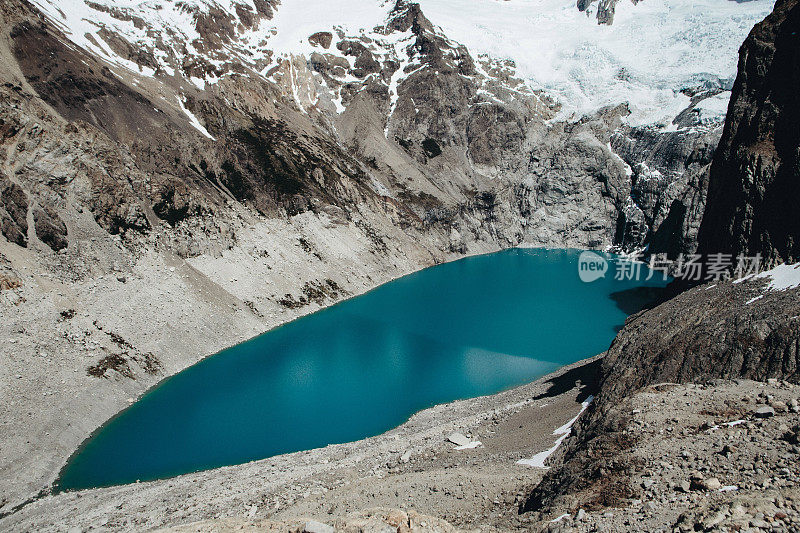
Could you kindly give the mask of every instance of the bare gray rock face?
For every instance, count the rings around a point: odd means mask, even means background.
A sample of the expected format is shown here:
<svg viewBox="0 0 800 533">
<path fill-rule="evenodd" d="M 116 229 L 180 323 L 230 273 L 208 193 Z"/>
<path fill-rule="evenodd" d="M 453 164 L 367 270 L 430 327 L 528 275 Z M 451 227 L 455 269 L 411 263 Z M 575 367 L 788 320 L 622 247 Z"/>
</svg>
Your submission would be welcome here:
<svg viewBox="0 0 800 533">
<path fill-rule="evenodd" d="M 27 247 L 28 239 L 27 235 L 28 225 L 27 219 L 28 203 L 27 196 L 20 186 L 5 179 L 0 182 L 0 229 L 7 240 L 23 247 Z"/>
<path fill-rule="evenodd" d="M 664 131 L 658 127 L 623 127 L 616 131 L 611 140 L 611 147 L 631 168 L 631 190 L 629 207 L 622 212 L 616 228 L 615 243 L 626 249 L 634 249 L 649 245 L 649 253 L 665 253 L 673 260 L 681 253 L 693 253 L 697 245 L 697 235 L 704 210 L 710 164 L 722 130 L 722 123 L 713 122 L 704 124 L 689 124 L 674 131 Z"/>
<path fill-rule="evenodd" d="M 577 0 L 577 8 L 583 12 L 587 12 L 587 15 L 594 15 L 597 20 L 598 24 L 605 25 L 613 25 L 616 6 L 619 0 L 598 0 L 595 8 L 593 5 L 596 0 Z M 635 4 L 642 0 L 631 0 Z"/>
<path fill-rule="evenodd" d="M 68 245 L 67 234 L 67 227 L 56 211 L 51 206 L 37 207 L 33 210 L 33 216 L 35 227 L 37 237 L 54 251 L 58 251 L 64 248 Z"/>
</svg>

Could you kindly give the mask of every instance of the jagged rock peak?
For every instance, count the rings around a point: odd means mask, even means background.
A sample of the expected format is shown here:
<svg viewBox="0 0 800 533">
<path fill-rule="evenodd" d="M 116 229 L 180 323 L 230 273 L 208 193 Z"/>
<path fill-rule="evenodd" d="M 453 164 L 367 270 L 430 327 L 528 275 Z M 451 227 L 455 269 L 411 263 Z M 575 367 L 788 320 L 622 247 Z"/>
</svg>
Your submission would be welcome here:
<svg viewBox="0 0 800 533">
<path fill-rule="evenodd" d="M 425 32 L 434 33 L 433 24 L 425 17 L 419 4 L 415 2 L 410 2 L 407 0 L 398 0 L 390 13 L 387 25 L 387 29 L 392 31 L 405 32 L 411 30 L 414 34 L 419 35 Z"/>
</svg>

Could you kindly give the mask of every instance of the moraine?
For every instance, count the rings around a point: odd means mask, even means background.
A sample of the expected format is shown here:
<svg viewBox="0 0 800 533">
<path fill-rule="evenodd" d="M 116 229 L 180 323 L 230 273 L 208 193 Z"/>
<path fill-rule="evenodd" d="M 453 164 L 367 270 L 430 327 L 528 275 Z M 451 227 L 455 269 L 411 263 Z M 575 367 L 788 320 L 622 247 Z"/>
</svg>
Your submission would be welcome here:
<svg viewBox="0 0 800 533">
<path fill-rule="evenodd" d="M 370 292 L 292 322 L 211 357 L 164 381 L 104 426 L 75 453 L 59 476 L 59 491 L 157 479 L 365 438 L 402 424 L 413 413 L 439 403 L 490 394 L 531 381 L 562 366 L 606 350 L 628 314 L 640 308 L 653 293 L 640 288 L 665 286 L 660 274 L 642 281 L 615 280 L 613 262 L 608 276 L 587 284 L 578 278 L 578 250 L 513 249 L 433 267 L 383 285 Z"/>
</svg>

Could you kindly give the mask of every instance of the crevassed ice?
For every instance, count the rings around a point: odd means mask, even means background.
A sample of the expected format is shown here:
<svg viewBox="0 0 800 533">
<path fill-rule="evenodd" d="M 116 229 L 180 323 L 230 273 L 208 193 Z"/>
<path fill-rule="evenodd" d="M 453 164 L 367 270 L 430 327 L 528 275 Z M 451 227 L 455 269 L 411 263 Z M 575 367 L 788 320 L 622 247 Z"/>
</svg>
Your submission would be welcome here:
<svg viewBox="0 0 800 533">
<path fill-rule="evenodd" d="M 731 80 L 735 77 L 739 48 L 753 26 L 772 11 L 774 0 L 756 0 L 740 3 L 728 0 L 644 0 L 634 6 L 629 0 L 619 0 L 614 23 L 611 27 L 598 25 L 594 14 L 578 12 L 573 0 L 419 0 L 425 14 L 450 37 L 464 44 L 473 52 L 515 60 L 520 77 L 526 79 L 532 86 L 555 93 L 565 107 L 562 115 L 579 114 L 607 105 L 630 102 L 633 113 L 629 121 L 635 124 L 650 123 L 672 118 L 689 104 L 689 98 L 679 92 L 684 87 L 696 85 L 702 81 Z"/>
</svg>

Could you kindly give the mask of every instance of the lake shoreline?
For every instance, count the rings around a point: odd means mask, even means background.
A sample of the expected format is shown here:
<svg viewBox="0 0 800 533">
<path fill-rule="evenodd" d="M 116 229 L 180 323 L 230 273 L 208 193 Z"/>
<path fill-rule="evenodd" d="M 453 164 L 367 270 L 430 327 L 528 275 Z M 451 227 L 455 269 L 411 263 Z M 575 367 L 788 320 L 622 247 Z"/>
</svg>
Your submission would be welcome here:
<svg viewBox="0 0 800 533">
<path fill-rule="evenodd" d="M 508 484 L 508 472 L 512 472 L 526 485 L 537 481 L 545 470 L 516 465 L 516 461 L 550 448 L 556 439 L 551 433 L 577 414 L 591 387 L 585 383 L 575 383 L 575 377 L 587 379 L 587 373 L 595 374 L 602 354 L 566 366 L 531 383 L 495 394 L 438 405 L 416 413 L 406 423 L 383 434 L 353 442 L 277 456 L 248 463 L 188 474 L 163 480 L 49 495 L 32 502 L 0 521 L 3 527 L 46 530 L 58 530 L 58 523 L 90 527 L 116 515 L 132 517 L 125 511 L 116 508 L 122 504 L 136 507 L 137 527 L 156 528 L 213 518 L 224 508 L 227 516 L 248 515 L 252 505 L 241 511 L 232 501 L 277 499 L 288 503 L 256 514 L 288 520 L 304 510 L 308 484 L 316 479 L 332 485 L 320 494 L 336 489 L 343 471 L 356 478 L 347 485 L 387 481 L 407 469 L 416 477 L 437 477 L 450 454 L 460 459 L 485 456 L 479 470 L 499 468 L 498 487 Z M 455 452 L 446 439 L 455 430 L 488 442 L 480 448 Z M 506 433 L 493 428 L 531 412 L 538 424 L 525 424 L 525 435 L 513 435 L 515 422 Z M 176 502 L 193 511 L 179 519 L 164 513 L 163 504 L 167 501 Z M 502 450 L 502 457 L 496 458 L 496 450 Z"/>
<path fill-rule="evenodd" d="M 405 422 L 413 413 L 440 403 L 482 396 L 530 382 L 560 367 L 607 348 L 627 314 L 613 296 L 639 287 L 639 282 L 607 280 L 583 284 L 576 274 L 579 251 L 566 249 L 512 250 L 456 261 L 423 270 L 280 327 L 202 361 L 172 377 L 111 420 L 78 449 L 58 479 L 57 490 L 74 490 L 152 480 L 314 448 L 330 443 L 350 442 L 379 434 Z M 585 303 L 579 309 L 570 304 L 576 297 Z M 564 337 L 567 332 L 581 333 Z"/>
<path fill-rule="evenodd" d="M 298 291 L 303 279 L 320 274 L 320 263 L 313 258 L 295 256 L 297 221 L 314 228 L 320 223 L 313 217 L 300 217 L 289 224 L 275 222 L 239 227 L 241 243 L 259 243 L 269 233 L 271 257 L 289 257 L 294 278 L 280 277 L 283 267 L 270 269 L 241 252 L 241 246 L 222 256 L 183 259 L 168 253 L 145 252 L 127 269 L 69 283 L 50 278 L 47 284 L 41 284 L 44 274 L 32 268 L 18 292 L 22 298 L 10 320 L 0 330 L 0 339 L 14 348 L 15 356 L 5 361 L 7 393 L 14 399 L 0 407 L 0 416 L 5 422 L 2 444 L 6 454 L 0 463 L 0 516 L 11 516 L 34 501 L 48 496 L 51 486 L 71 456 L 100 428 L 157 385 L 202 360 L 298 318 L 342 301 L 276 311 L 259 316 L 243 304 L 242 290 L 258 279 L 277 294 Z M 387 257 L 359 252 L 355 258 L 327 253 L 321 272 L 339 280 L 351 299 L 389 282 L 431 266 L 511 248 L 477 241 L 467 254 L 437 254 L 421 246 L 403 246 Z M 159 356 L 162 370 L 157 374 L 138 373 L 133 380 L 114 374 L 103 379 L 87 376 L 85 369 L 101 355 L 117 348 L 107 337 L 110 331 L 132 344 L 136 353 L 152 352 Z M 520 249 L 557 249 L 552 246 L 524 246 Z M 74 317 L 65 320 L 63 310 L 74 310 Z M 32 419 L 19 415 L 25 410 L 36 414 Z"/>
</svg>

